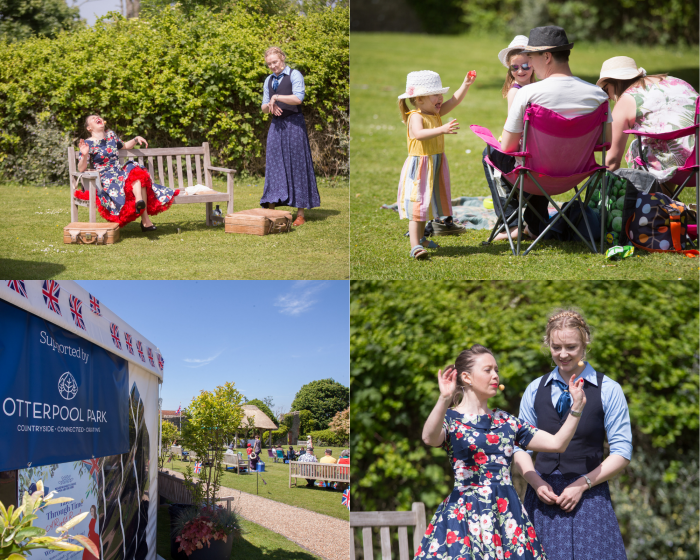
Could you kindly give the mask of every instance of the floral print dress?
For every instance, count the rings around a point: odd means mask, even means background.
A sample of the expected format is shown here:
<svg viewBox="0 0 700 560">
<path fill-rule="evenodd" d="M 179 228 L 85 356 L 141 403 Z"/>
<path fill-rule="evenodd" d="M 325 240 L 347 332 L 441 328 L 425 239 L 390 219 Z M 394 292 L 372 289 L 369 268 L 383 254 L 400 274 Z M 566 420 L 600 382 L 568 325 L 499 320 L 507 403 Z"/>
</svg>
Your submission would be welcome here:
<svg viewBox="0 0 700 560">
<path fill-rule="evenodd" d="M 670 76 L 655 84 L 628 89 L 625 93 L 633 97 L 636 104 L 636 120 L 633 128 L 642 132 L 656 133 L 672 131 L 694 125 L 695 105 L 698 94 L 688 82 Z M 661 182 L 665 182 L 674 176 L 678 167 L 682 167 L 691 154 L 696 141 L 692 135 L 687 137 L 668 141 L 649 138 L 642 138 L 642 150 L 650 172 Z M 638 139 L 634 138 L 626 155 L 627 167 L 640 167 L 634 165 L 635 158 L 640 156 Z"/>
<path fill-rule="evenodd" d="M 118 151 L 123 148 L 123 143 L 112 130 L 105 132 L 105 138 L 98 140 L 91 138 L 85 140 L 89 147 L 88 155 L 96 170 L 100 172 L 101 186 L 97 193 L 98 210 L 103 217 L 109 221 L 117 222 L 123 225 L 137 218 L 140 213 L 136 213 L 134 196 L 131 190 L 131 181 L 139 180 L 147 190 L 147 207 L 149 215 L 155 215 L 167 209 L 172 204 L 172 200 L 179 192 L 164 186 L 153 183 L 147 170 L 137 162 L 129 160 L 122 166 L 119 160 Z M 76 192 L 76 196 L 83 199 L 87 199 L 87 193 Z"/>
<path fill-rule="evenodd" d="M 447 410 L 443 426 L 446 436 L 445 447 L 455 475 L 454 489 L 438 508 L 427 529 L 415 558 L 437 558 L 443 560 L 501 560 L 546 559 L 533 527 L 512 483 L 511 466 L 515 445 L 525 448 L 538 430 L 529 424 L 523 424 L 516 418 L 501 410 L 486 415 L 464 415 L 454 410 Z"/>
</svg>

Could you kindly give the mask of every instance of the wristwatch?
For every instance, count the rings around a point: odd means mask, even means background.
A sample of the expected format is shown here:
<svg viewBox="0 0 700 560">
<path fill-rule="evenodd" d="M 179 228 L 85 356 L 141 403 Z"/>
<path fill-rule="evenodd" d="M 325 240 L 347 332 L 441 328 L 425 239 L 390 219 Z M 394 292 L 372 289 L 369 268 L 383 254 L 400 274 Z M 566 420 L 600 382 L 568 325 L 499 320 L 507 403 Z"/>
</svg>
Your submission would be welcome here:
<svg viewBox="0 0 700 560">
<path fill-rule="evenodd" d="M 591 480 L 585 475 L 583 475 L 583 477 L 586 481 L 588 485 L 588 486 L 589 491 L 592 487 Z"/>
<path fill-rule="evenodd" d="M 570 413 L 571 415 L 575 417 L 581 417 L 582 413 L 582 411 L 577 412 L 572 409 L 571 408 Z"/>
</svg>

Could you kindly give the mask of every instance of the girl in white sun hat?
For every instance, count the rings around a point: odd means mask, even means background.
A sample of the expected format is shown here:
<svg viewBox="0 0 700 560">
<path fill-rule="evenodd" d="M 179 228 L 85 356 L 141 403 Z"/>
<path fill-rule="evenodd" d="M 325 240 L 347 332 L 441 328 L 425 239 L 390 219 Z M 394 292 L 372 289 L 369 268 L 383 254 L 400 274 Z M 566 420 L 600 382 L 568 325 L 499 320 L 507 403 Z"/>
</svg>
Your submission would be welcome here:
<svg viewBox="0 0 700 560">
<path fill-rule="evenodd" d="M 458 91 L 448 100 L 443 103 L 443 94 L 447 93 L 449 87 L 443 88 L 439 74 L 428 70 L 408 73 L 406 92 L 397 98 L 402 120 L 407 126 L 408 157 L 402 169 L 397 195 L 400 219 L 408 218 L 412 258 L 423 259 L 429 257 L 424 245 L 430 248 L 439 247 L 433 242 L 427 242 L 424 236 L 425 225 L 428 220 L 452 215 L 450 184 L 448 163 L 444 153 L 444 134 L 456 134 L 460 124 L 455 119 L 443 125 L 441 118 L 461 103 L 469 87 L 476 80 L 476 71 L 469 71 Z M 416 108 L 409 111 L 406 99 Z"/>
</svg>

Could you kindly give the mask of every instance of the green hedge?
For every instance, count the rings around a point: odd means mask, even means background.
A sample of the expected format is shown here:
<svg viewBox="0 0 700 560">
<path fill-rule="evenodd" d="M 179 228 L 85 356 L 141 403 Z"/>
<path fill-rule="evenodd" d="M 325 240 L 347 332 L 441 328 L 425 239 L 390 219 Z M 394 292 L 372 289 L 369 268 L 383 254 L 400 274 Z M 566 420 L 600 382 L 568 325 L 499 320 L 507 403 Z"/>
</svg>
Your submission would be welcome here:
<svg viewBox="0 0 700 560">
<path fill-rule="evenodd" d="M 265 142 L 270 117 L 260 111 L 263 82 L 268 73 L 263 57 L 266 48 L 274 44 L 284 47 L 289 65 L 305 74 L 306 96 L 303 104 L 318 173 L 332 176 L 345 168 L 347 160 L 346 142 L 349 78 L 349 9 L 330 9 L 304 16 L 292 14 L 271 18 L 254 7 L 261 2 L 250 0 L 227 14 L 217 14 L 200 8 L 187 20 L 177 6 L 162 11 L 157 18 L 125 20 L 114 12 L 91 27 L 60 35 L 55 39 L 32 39 L 14 44 L 0 43 L 0 166 L 5 175 L 13 176 L 12 159 L 31 149 L 26 127 L 34 114 L 52 114 L 58 128 L 76 138 L 84 134 L 83 121 L 88 114 L 98 112 L 124 139 L 142 134 L 153 147 L 197 145 L 209 141 L 215 165 L 235 168 L 259 175 L 264 170 Z M 65 158 L 65 153 L 56 152 L 54 159 Z"/>
<path fill-rule="evenodd" d="M 346 446 L 348 442 L 346 437 L 338 434 L 329 429 L 316 431 L 311 432 L 312 440 L 316 447 L 323 445 L 335 447 L 341 447 Z"/>
<path fill-rule="evenodd" d="M 453 362 L 460 351 L 477 342 L 494 350 L 505 390 L 489 403 L 517 414 L 523 392 L 532 380 L 551 370 L 551 358 L 541 345 L 547 314 L 557 305 L 580 307 L 593 329 L 593 342 L 588 352 L 590 363 L 621 384 L 628 402 L 633 430 L 634 462 L 613 485 L 615 504 L 627 504 L 618 513 L 630 558 L 658 558 L 644 551 L 639 532 L 643 520 L 656 518 L 654 527 L 667 527 L 678 547 L 685 517 L 679 512 L 698 511 L 697 478 L 686 483 L 684 473 L 698 463 L 698 282 L 460 282 L 456 283 L 358 282 L 351 283 L 351 444 L 353 456 L 353 509 L 358 511 L 387 510 L 410 510 L 412 501 L 423 501 L 430 511 L 451 491 L 453 475 L 443 450 L 425 446 L 420 439 L 423 425 L 438 398 L 437 370 Z M 695 529 L 682 538 L 687 550 L 697 554 L 698 537 Z"/>
</svg>

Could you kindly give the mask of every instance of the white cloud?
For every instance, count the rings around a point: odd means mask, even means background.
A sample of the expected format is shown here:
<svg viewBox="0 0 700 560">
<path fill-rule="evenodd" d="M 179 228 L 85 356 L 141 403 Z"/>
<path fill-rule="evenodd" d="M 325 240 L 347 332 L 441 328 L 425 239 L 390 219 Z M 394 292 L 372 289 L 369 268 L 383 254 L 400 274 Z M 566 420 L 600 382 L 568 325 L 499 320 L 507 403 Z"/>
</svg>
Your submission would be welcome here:
<svg viewBox="0 0 700 560">
<path fill-rule="evenodd" d="M 316 293 L 325 288 L 326 283 L 315 283 L 303 281 L 298 281 L 293 286 L 290 292 L 284 295 L 278 296 L 275 306 L 281 308 L 279 313 L 295 316 L 309 310 L 317 301 L 314 297 Z"/>
<path fill-rule="evenodd" d="M 186 362 L 186 367 L 195 368 L 199 368 L 207 365 L 214 361 L 222 352 L 222 350 L 215 355 L 204 359 L 195 359 L 185 358 L 183 362 Z"/>
</svg>

